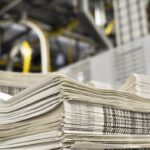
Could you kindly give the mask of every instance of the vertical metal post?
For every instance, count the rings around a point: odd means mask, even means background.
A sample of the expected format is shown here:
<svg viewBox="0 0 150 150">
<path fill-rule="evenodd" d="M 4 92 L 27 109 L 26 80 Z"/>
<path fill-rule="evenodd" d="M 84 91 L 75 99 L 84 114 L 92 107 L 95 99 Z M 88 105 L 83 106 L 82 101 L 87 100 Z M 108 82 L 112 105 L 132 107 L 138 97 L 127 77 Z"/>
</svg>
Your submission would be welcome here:
<svg viewBox="0 0 150 150">
<path fill-rule="evenodd" d="M 82 9 L 84 11 L 89 11 L 89 0 L 79 0 L 80 2 L 80 9 Z"/>
<path fill-rule="evenodd" d="M 106 22 L 106 15 L 104 5 L 104 1 L 100 0 L 101 1 L 96 1 L 95 4 L 95 21 L 96 25 L 100 27 L 104 27 L 104 26 Z"/>
</svg>

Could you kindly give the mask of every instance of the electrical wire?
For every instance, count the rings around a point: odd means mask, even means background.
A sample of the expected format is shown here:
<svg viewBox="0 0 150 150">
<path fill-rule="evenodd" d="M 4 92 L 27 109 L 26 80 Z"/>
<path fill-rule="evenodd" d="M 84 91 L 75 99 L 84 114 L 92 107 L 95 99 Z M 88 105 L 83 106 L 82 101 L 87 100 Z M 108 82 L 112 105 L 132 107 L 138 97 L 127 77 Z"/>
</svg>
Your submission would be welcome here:
<svg viewBox="0 0 150 150">
<path fill-rule="evenodd" d="M 110 35 L 113 31 L 115 25 L 115 21 L 114 20 L 110 21 L 110 22 L 107 26 L 105 30 L 105 34 L 108 35 Z"/>
<path fill-rule="evenodd" d="M 75 19 L 75 20 L 72 21 L 67 25 L 66 26 L 53 31 L 47 32 L 48 34 L 48 36 L 58 36 L 62 34 L 67 30 L 68 31 L 72 31 L 75 27 L 79 25 L 79 21 Z"/>
<path fill-rule="evenodd" d="M 21 53 L 23 57 L 23 73 L 29 73 L 31 64 L 32 56 L 32 49 L 29 43 L 30 42 L 24 41 L 21 46 L 20 49 L 21 49 Z"/>
</svg>

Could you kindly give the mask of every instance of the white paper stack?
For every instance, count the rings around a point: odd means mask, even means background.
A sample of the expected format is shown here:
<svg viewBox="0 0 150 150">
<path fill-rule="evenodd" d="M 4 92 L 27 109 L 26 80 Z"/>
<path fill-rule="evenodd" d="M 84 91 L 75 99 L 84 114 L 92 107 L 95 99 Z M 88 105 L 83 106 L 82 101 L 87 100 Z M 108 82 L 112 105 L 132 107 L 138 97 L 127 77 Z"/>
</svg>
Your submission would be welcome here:
<svg viewBox="0 0 150 150">
<path fill-rule="evenodd" d="M 61 75 L 51 75 L 50 77 L 30 87 L 16 95 L 7 102 L 0 102 L 0 150 L 39 150 L 62 149 L 67 150 L 72 149 L 95 149 L 99 147 L 99 149 L 130 149 L 134 148 L 141 149 L 150 147 L 150 103 L 148 99 L 142 98 L 135 95 L 124 92 L 113 90 L 103 90 L 94 88 L 80 83 Z M 89 148 L 87 146 L 85 143 L 89 143 Z"/>
<path fill-rule="evenodd" d="M 16 73 L 12 72 L 0 71 L 0 92 L 2 92 L 12 95 L 14 95 L 27 88 L 38 82 L 38 81 L 43 79 L 48 76 L 50 75 L 48 74 L 45 75 L 41 74 L 33 74 L 35 73 L 28 74 Z"/>
<path fill-rule="evenodd" d="M 12 96 L 8 94 L 1 92 L 0 93 L 0 100 L 3 101 L 8 101 L 11 97 L 12 99 Z"/>
<path fill-rule="evenodd" d="M 112 89 L 112 86 L 110 84 L 103 82 L 101 82 L 92 80 L 88 82 L 87 85 L 97 88 L 102 89 Z"/>
<path fill-rule="evenodd" d="M 133 74 L 126 80 L 126 81 L 124 85 L 120 88 L 120 90 L 132 93 L 140 96 L 146 98 L 150 98 L 150 77 L 149 75 Z"/>
<path fill-rule="evenodd" d="M 121 150 L 119 149 L 126 150 L 131 150 L 135 149 L 133 150 L 143 149 L 148 150 L 148 149 L 150 145 L 150 144 L 101 144 L 97 142 L 78 142 L 74 144 L 71 149 L 74 150 L 113 150 L 111 149 L 117 150 Z"/>
</svg>

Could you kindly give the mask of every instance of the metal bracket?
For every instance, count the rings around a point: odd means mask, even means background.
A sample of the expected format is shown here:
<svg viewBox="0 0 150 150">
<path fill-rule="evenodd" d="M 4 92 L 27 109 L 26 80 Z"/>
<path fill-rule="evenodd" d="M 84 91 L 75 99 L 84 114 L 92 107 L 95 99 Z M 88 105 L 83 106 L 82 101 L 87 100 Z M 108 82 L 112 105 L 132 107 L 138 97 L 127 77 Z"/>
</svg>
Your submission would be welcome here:
<svg viewBox="0 0 150 150">
<path fill-rule="evenodd" d="M 95 40 L 98 44 L 100 48 L 106 49 L 106 48 L 108 49 L 109 47 L 109 49 L 113 47 L 111 42 L 110 41 L 104 34 L 97 26 L 95 23 L 93 18 L 90 12 L 89 11 L 89 0 L 78 0 L 79 7 L 79 11 L 78 16 L 81 22 L 81 23 L 84 27 Z"/>
</svg>

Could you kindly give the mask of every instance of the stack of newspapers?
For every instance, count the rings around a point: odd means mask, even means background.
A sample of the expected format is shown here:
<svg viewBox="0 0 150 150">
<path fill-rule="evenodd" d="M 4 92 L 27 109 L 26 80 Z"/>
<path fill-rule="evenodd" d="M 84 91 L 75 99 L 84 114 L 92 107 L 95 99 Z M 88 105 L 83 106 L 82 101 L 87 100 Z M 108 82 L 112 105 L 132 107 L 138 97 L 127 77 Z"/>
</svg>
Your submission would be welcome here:
<svg viewBox="0 0 150 150">
<path fill-rule="evenodd" d="M 125 84 L 121 86 L 120 90 L 125 91 L 141 96 L 141 97 L 150 98 L 150 75 L 133 74 L 132 74 L 126 81 Z"/>
<path fill-rule="evenodd" d="M 29 87 L 38 82 L 38 81 L 43 79 L 47 77 L 48 76 L 50 75 L 46 74 L 48 75 L 38 74 L 26 74 L 16 73 L 10 72 L 0 71 L 0 92 L 2 92 L 12 95 L 18 94 L 21 91 Z"/>
<path fill-rule="evenodd" d="M 0 150 L 48 150 L 52 149 L 57 150 L 87 150 L 120 149 L 150 149 L 150 100 L 130 93 L 117 90 L 107 89 L 99 89 L 86 85 L 85 85 L 59 74 L 53 74 L 46 77 L 40 81 L 32 85 L 14 96 L 7 101 L 0 101 Z"/>
</svg>

